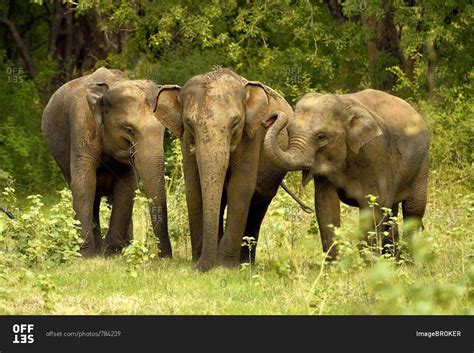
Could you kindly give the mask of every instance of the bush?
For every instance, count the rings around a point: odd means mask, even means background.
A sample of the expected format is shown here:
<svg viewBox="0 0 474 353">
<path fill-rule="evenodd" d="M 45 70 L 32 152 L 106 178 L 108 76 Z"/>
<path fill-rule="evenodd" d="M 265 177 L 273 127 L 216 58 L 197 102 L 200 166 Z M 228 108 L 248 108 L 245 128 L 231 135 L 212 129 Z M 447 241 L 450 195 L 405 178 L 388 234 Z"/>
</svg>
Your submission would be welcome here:
<svg viewBox="0 0 474 353">
<path fill-rule="evenodd" d="M 436 168 L 440 168 L 449 165 L 459 167 L 470 167 L 474 161 L 474 125 L 472 122 L 472 116 L 474 116 L 474 102 L 460 96 L 452 101 L 448 98 L 443 108 L 438 107 L 432 103 L 424 102 L 419 103 L 420 111 L 425 117 L 428 123 L 431 137 L 430 151 L 431 165 Z"/>
<path fill-rule="evenodd" d="M 80 256 L 79 252 L 82 241 L 78 227 L 78 221 L 74 219 L 73 210 L 71 206 L 71 194 L 69 190 L 65 189 L 59 192 L 60 200 L 48 210 L 44 209 L 41 195 L 31 195 L 27 197 L 27 207 L 21 207 L 17 206 L 13 187 L 6 187 L 2 193 L 4 200 L 8 202 L 8 208 L 16 215 L 16 219 L 8 222 L 0 229 L 0 251 L 2 255 L 0 261 L 6 261 L 10 258 L 14 258 L 17 265 L 31 266 L 36 265 L 48 266 L 67 263 Z"/>
<path fill-rule="evenodd" d="M 134 206 L 136 213 L 139 213 L 141 222 L 140 222 L 139 227 L 134 227 L 134 238 L 129 246 L 125 247 L 122 251 L 127 264 L 127 272 L 133 277 L 137 277 L 140 272 L 138 271 L 144 271 L 150 260 L 155 258 L 158 251 L 157 246 L 157 240 L 151 231 L 149 218 L 148 205 L 148 199 L 141 194 L 140 190 L 137 190 L 134 200 Z"/>
<path fill-rule="evenodd" d="M 12 63 L 3 64 L 0 51 L 0 102 L 0 106 L 6 108 L 0 115 L 0 188 L 2 189 L 10 179 L 15 180 L 19 194 L 23 195 L 57 189 L 64 181 L 43 139 L 40 129 L 42 112 L 49 97 L 44 97 L 43 88 L 46 84 L 48 79 L 54 72 L 52 64 L 47 61 L 42 64 L 42 69 L 39 75 L 33 80 L 27 78 L 26 74 L 15 76 L 9 76 L 8 70 L 16 66 Z M 11 82 L 13 78 L 17 78 L 19 82 Z"/>
</svg>

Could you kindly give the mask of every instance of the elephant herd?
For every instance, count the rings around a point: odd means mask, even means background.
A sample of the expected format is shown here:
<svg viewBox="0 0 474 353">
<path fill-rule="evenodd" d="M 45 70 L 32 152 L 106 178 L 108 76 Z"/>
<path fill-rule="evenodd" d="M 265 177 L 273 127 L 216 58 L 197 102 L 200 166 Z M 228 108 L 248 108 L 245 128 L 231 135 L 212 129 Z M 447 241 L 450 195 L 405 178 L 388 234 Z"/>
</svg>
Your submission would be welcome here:
<svg viewBox="0 0 474 353">
<path fill-rule="evenodd" d="M 100 68 L 94 72 L 66 83 L 53 94 L 43 113 L 42 131 L 51 153 L 61 170 L 72 192 L 74 212 L 81 225 L 83 241 L 81 252 L 84 257 L 99 253 L 109 255 L 119 252 L 130 243 L 133 235 L 132 213 L 134 196 L 140 178 L 148 199 L 153 230 L 159 241 L 159 256 L 172 257 L 172 250 L 168 232 L 163 143 L 166 127 L 180 140 L 193 257 L 199 270 L 205 271 L 215 266 L 233 267 L 242 262 L 255 262 L 255 248 L 241 247 L 243 236 L 252 237 L 258 242 L 261 223 L 287 172 L 302 170 L 304 185 L 313 177 L 315 186 L 315 207 L 324 251 L 333 259 L 338 255 L 330 225 L 340 226 L 340 201 L 363 209 L 368 207 L 367 194 L 378 195 L 378 205 L 374 210 L 377 220 L 384 221 L 383 208 L 390 208 L 395 216 L 401 202 L 404 218 L 415 218 L 421 224 L 426 205 L 429 139 L 426 123 L 407 102 L 386 93 L 371 89 L 344 95 L 309 93 L 302 97 L 293 109 L 281 95 L 262 83 L 248 80 L 228 69 L 218 69 L 192 78 L 182 87 L 174 85 L 160 85 L 148 80 L 130 80 L 119 70 Z M 100 228 L 99 205 L 102 197 L 108 197 L 112 203 L 110 226 L 103 241 Z M 397 239 L 398 235 L 388 237 L 381 232 L 384 246 Z M 227 217 L 224 225 L 224 211 L 227 206 Z"/>
</svg>

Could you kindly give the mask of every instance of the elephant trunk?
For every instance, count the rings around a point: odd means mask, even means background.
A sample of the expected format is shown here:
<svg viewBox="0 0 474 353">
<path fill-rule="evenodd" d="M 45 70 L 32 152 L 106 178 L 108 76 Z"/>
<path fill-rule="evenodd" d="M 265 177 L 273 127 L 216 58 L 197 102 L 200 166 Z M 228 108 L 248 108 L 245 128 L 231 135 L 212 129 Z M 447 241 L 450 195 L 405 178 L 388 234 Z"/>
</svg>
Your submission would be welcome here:
<svg viewBox="0 0 474 353">
<path fill-rule="evenodd" d="M 210 149 L 206 146 L 217 146 L 218 144 L 209 143 L 203 146 L 196 146 L 196 155 L 199 171 L 202 194 L 203 224 L 203 241 L 201 254 L 198 265 L 198 270 L 205 271 L 214 267 L 217 255 L 218 236 L 221 202 L 225 178 L 229 162 L 230 151 L 228 146 L 219 147 L 219 149 Z"/>
<path fill-rule="evenodd" d="M 135 166 L 142 181 L 144 186 L 146 196 L 150 201 L 149 208 L 153 230 L 159 241 L 159 257 L 172 257 L 172 251 L 168 231 L 167 213 L 166 192 L 164 173 L 163 133 L 161 132 L 152 137 L 142 139 L 137 145 L 135 156 Z"/>
<path fill-rule="evenodd" d="M 310 169 L 313 164 L 313 149 L 306 142 L 307 139 L 303 133 L 293 134 L 290 137 L 287 150 L 283 152 L 278 143 L 278 134 L 288 125 L 288 118 L 286 114 L 282 112 L 276 112 L 269 117 L 270 120 L 276 117 L 276 120 L 266 133 L 264 144 L 265 149 L 271 161 L 280 168 L 287 171 L 293 171 L 306 169 Z"/>
</svg>

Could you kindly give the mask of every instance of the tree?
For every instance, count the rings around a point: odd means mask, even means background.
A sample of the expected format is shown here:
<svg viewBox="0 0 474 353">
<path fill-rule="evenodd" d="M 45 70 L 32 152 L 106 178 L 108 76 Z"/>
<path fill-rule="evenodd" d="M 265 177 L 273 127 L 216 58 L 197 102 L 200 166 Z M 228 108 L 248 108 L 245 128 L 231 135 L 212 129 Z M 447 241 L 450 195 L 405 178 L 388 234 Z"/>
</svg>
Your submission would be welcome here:
<svg viewBox="0 0 474 353">
<path fill-rule="evenodd" d="M 32 60 L 29 50 L 20 36 L 13 22 L 9 20 L 3 16 L 0 16 L 0 24 L 5 26 L 8 30 L 16 45 L 18 49 L 19 54 L 25 65 L 27 70 L 33 79 L 37 74 L 37 70 Z"/>
</svg>

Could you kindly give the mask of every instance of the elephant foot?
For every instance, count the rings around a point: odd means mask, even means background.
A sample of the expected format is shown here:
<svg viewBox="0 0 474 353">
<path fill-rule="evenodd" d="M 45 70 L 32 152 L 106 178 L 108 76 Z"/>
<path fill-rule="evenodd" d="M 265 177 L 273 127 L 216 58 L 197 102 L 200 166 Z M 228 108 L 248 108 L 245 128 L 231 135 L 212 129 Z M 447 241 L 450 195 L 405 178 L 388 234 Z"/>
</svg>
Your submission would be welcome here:
<svg viewBox="0 0 474 353">
<path fill-rule="evenodd" d="M 218 255 L 218 257 L 217 262 L 218 266 L 229 268 L 234 268 L 239 267 L 240 263 L 240 256 L 226 256 Z"/>
<path fill-rule="evenodd" d="M 226 260 L 222 260 L 218 261 L 218 266 L 226 268 L 237 268 L 240 266 L 240 262 L 238 259 L 237 261 L 233 260 L 232 261 Z"/>
<path fill-rule="evenodd" d="M 94 248 L 81 248 L 80 253 L 82 257 L 86 258 L 90 258 L 95 256 L 96 254 L 96 252 Z"/>
<path fill-rule="evenodd" d="M 323 252 L 327 254 L 325 261 L 330 263 L 336 261 L 338 257 L 338 249 L 335 244 L 325 249 L 325 247 L 323 247 Z"/>
<path fill-rule="evenodd" d="M 80 251 L 81 256 L 85 258 L 90 258 L 96 255 L 96 248 L 93 242 L 89 241 L 87 241 L 82 244 Z"/>
<path fill-rule="evenodd" d="M 196 270 L 200 272 L 206 272 L 210 270 L 210 269 L 214 267 L 214 262 L 212 261 L 199 259 L 198 263 L 196 266 Z"/>
<path fill-rule="evenodd" d="M 159 246 L 158 257 L 161 258 L 172 258 L 172 252 L 171 245 L 166 245 L 168 246 Z"/>
<path fill-rule="evenodd" d="M 95 256 L 101 256 L 103 254 L 102 245 L 101 243 L 100 246 L 97 246 L 96 244 L 95 249 Z"/>
<path fill-rule="evenodd" d="M 165 252 L 159 251 L 158 257 L 161 258 L 165 259 L 166 258 L 172 258 L 172 253 L 170 252 Z"/>
<path fill-rule="evenodd" d="M 220 242 L 217 253 L 217 261 L 218 265 L 223 267 L 232 268 L 239 267 L 240 263 L 241 255 L 245 256 L 245 251 L 243 254 L 242 251 L 243 249 L 240 247 L 237 248 L 228 243 Z M 247 251 L 247 258 L 249 255 Z"/>
<path fill-rule="evenodd" d="M 201 256 L 201 249 L 194 250 L 193 248 L 192 253 L 192 261 L 194 262 L 198 262 L 200 260 Z"/>
<path fill-rule="evenodd" d="M 104 245 L 104 248 L 102 253 L 104 257 L 109 257 L 117 255 L 121 253 L 124 246 L 115 244 L 107 244 L 109 245 Z"/>
</svg>

